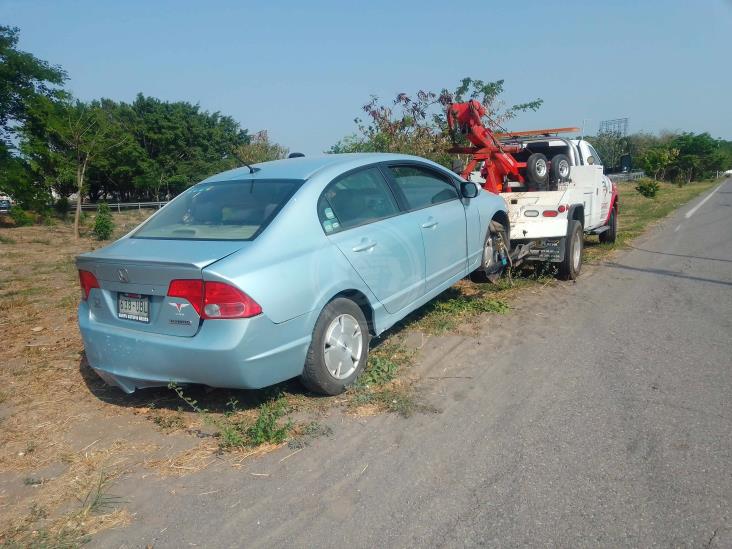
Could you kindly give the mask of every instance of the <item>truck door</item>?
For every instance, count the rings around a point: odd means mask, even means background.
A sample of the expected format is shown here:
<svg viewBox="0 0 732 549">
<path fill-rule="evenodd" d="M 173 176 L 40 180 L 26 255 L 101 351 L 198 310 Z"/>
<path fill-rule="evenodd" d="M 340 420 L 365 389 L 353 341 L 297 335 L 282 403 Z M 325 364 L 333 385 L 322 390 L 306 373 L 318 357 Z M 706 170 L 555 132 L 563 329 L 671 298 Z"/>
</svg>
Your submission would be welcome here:
<svg viewBox="0 0 732 549">
<path fill-rule="evenodd" d="M 602 162 L 596 150 L 587 141 L 580 141 L 579 145 L 584 162 L 584 166 L 582 170 L 581 184 L 583 191 L 585 206 L 585 229 L 590 229 L 598 226 L 602 224 L 604 220 L 601 215 L 602 199 L 601 193 L 605 179 Z"/>
</svg>

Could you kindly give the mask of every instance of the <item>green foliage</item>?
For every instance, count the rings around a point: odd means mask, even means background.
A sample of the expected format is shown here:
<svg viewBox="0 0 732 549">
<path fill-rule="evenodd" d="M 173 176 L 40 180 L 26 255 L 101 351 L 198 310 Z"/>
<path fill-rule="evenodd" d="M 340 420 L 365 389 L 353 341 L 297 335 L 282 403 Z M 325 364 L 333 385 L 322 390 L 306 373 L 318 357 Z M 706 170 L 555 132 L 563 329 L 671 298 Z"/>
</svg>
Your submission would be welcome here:
<svg viewBox="0 0 732 549">
<path fill-rule="evenodd" d="M 56 99 L 64 95 L 59 88 L 67 78 L 65 72 L 59 68 L 35 57 L 29 53 L 18 50 L 19 29 L 15 27 L 0 26 L 0 140 L 4 147 L 11 148 L 11 139 L 16 132 L 18 126 L 24 123 L 38 100 L 45 99 Z"/>
<path fill-rule="evenodd" d="M 439 93 L 421 90 L 412 96 L 405 93 L 398 94 L 391 104 L 384 104 L 375 95 L 361 108 L 366 114 L 366 121 L 356 117 L 357 133 L 346 137 L 330 148 L 330 153 L 363 152 L 397 152 L 425 157 L 447 166 L 451 166 L 453 158 L 447 151 L 453 143 L 454 138 L 447 129 L 446 110 L 448 105 L 454 102 L 479 99 L 487 109 L 486 124 L 496 128 L 525 110 L 538 110 L 542 103 L 540 99 L 507 107 L 498 99 L 504 90 L 503 79 L 491 83 L 465 77 L 453 92 L 443 88 Z"/>
<path fill-rule="evenodd" d="M 264 403 L 259 407 L 259 414 L 254 424 L 249 427 L 246 432 L 251 445 L 257 446 L 266 443 L 271 443 L 278 444 L 284 441 L 287 437 L 293 425 L 288 421 L 284 426 L 279 426 L 278 422 L 287 412 L 287 403 L 284 398 L 280 397 Z"/>
<path fill-rule="evenodd" d="M 654 198 L 658 192 L 659 186 L 658 181 L 648 179 L 644 179 L 639 181 L 638 185 L 635 188 L 641 195 L 647 198 Z"/>
<path fill-rule="evenodd" d="M 22 209 L 18 207 L 13 207 L 10 212 L 10 216 L 13 220 L 15 226 L 26 226 L 31 225 L 35 222 L 32 216 Z"/>
<path fill-rule="evenodd" d="M 95 237 L 99 240 L 108 240 L 111 236 L 115 227 L 110 209 L 106 201 L 99 204 L 92 231 Z"/>
<path fill-rule="evenodd" d="M 375 354 L 369 357 L 369 362 L 366 370 L 361 376 L 358 381 L 359 385 L 369 386 L 372 385 L 382 385 L 394 379 L 399 369 L 399 364 L 390 357 Z"/>
<path fill-rule="evenodd" d="M 668 146 L 659 145 L 654 147 L 647 149 L 639 159 L 639 164 L 646 173 L 656 179 L 664 179 L 667 171 L 671 165 L 675 162 L 679 154 L 679 150 Z"/>
<path fill-rule="evenodd" d="M 63 196 L 55 202 L 53 207 L 57 215 L 63 219 L 65 219 L 68 214 L 70 210 L 70 204 L 68 198 Z"/>
<path fill-rule="evenodd" d="M 237 400 L 231 399 L 228 403 L 228 411 L 221 415 L 217 415 L 200 406 L 197 401 L 185 395 L 181 387 L 172 382 L 168 386 L 192 409 L 196 412 L 204 423 L 216 429 L 219 440 L 219 447 L 223 451 L 260 445 L 266 443 L 278 444 L 286 440 L 292 429 L 292 423 L 288 420 L 284 425 L 280 425 L 280 421 L 288 412 L 287 402 L 282 395 L 276 395 L 259 405 L 258 416 L 253 423 L 242 417 L 239 409 Z"/>
<path fill-rule="evenodd" d="M 262 131 L 253 135 L 248 143 L 240 145 L 235 149 L 234 153 L 241 164 L 252 164 L 285 158 L 288 153 L 288 149 L 276 143 L 270 142 L 266 131 Z"/>
</svg>

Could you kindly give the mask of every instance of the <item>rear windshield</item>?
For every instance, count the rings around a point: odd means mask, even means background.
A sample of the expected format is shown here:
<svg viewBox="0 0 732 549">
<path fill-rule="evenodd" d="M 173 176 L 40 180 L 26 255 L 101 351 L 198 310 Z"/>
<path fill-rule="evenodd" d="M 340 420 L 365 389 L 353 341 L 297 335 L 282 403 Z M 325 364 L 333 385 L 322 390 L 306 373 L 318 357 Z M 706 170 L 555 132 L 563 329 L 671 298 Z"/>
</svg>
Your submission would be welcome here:
<svg viewBox="0 0 732 549">
<path fill-rule="evenodd" d="M 299 180 L 265 179 L 203 183 L 196 185 L 182 194 L 166 206 L 132 235 L 134 238 L 197 240 L 252 240 L 263 230 L 292 196 L 303 182 Z"/>
</svg>

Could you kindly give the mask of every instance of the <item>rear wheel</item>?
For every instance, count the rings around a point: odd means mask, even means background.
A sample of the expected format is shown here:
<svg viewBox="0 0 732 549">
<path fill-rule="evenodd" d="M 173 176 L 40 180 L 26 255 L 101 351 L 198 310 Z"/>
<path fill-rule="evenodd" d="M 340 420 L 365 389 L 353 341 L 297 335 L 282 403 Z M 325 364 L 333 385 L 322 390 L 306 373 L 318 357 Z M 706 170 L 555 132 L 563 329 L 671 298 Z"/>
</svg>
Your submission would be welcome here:
<svg viewBox="0 0 732 549">
<path fill-rule="evenodd" d="M 507 254 L 509 243 L 506 228 L 500 223 L 496 221 L 492 221 L 485 239 L 481 266 L 470 274 L 471 281 L 478 283 L 484 283 L 489 282 L 494 283 L 498 280 L 505 269 L 501 256 Z"/>
<path fill-rule="evenodd" d="M 605 231 L 599 234 L 599 239 L 601 243 L 615 243 L 617 235 L 617 212 L 614 207 L 611 211 L 608 223 L 609 228 Z"/>
<path fill-rule="evenodd" d="M 562 279 L 567 280 L 575 280 L 579 275 L 582 263 L 583 239 L 582 224 L 576 220 L 570 220 L 566 237 L 564 259 L 559 265 L 559 274 Z"/>
<path fill-rule="evenodd" d="M 542 187 L 546 185 L 548 178 L 549 172 L 547 159 L 545 155 L 540 153 L 534 153 L 527 158 L 526 171 L 528 181 L 540 187 Z"/>
<path fill-rule="evenodd" d="M 338 395 L 355 381 L 365 367 L 368 359 L 370 337 L 367 322 L 362 310 L 357 304 L 347 298 L 336 298 L 326 305 L 316 323 L 301 380 L 305 387 L 314 392 L 326 395 Z"/>
<path fill-rule="evenodd" d="M 569 157 L 563 154 L 558 154 L 552 158 L 551 165 L 551 169 L 552 179 L 557 183 L 566 181 L 569 179 L 570 169 Z"/>
</svg>

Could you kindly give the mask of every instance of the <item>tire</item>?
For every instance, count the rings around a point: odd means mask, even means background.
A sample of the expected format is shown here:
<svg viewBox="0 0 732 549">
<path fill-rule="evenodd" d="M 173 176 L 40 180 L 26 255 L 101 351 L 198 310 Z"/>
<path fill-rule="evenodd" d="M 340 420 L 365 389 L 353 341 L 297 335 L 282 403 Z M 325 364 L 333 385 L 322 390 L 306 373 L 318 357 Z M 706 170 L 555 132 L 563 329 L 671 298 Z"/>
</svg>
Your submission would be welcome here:
<svg viewBox="0 0 732 549">
<path fill-rule="evenodd" d="M 568 226 L 568 230 L 565 242 L 565 252 L 563 261 L 559 265 L 559 276 L 564 280 L 576 280 L 580 273 L 582 262 L 583 240 L 583 232 L 581 223 L 576 220 L 570 220 Z"/>
<path fill-rule="evenodd" d="M 551 159 L 551 170 L 552 180 L 557 183 L 567 181 L 570 175 L 571 165 L 568 156 L 563 154 L 558 154 Z"/>
<path fill-rule="evenodd" d="M 611 244 L 616 242 L 617 232 L 617 212 L 615 207 L 613 207 L 610 214 L 609 223 L 608 221 L 609 228 L 604 232 L 599 234 L 599 239 L 601 243 L 609 243 Z"/>
<path fill-rule="evenodd" d="M 367 321 L 361 308 L 350 299 L 336 298 L 327 304 L 321 312 L 315 325 L 303 372 L 300 380 L 306 388 L 315 393 L 332 396 L 340 394 L 357 379 L 367 364 L 370 338 Z M 353 358 L 357 353 L 357 359 Z"/>
<path fill-rule="evenodd" d="M 549 171 L 549 167 L 547 159 L 545 155 L 541 153 L 535 153 L 530 155 L 526 163 L 526 173 L 528 181 L 540 187 L 544 187 L 548 181 Z"/>
<path fill-rule="evenodd" d="M 501 238 L 506 247 L 509 247 L 508 235 L 505 227 L 500 223 L 496 221 L 491 221 L 488 232 L 485 239 L 481 264 L 477 269 L 470 273 L 470 280 L 476 283 L 496 283 L 505 269 L 499 258 L 499 245 Z"/>
</svg>

